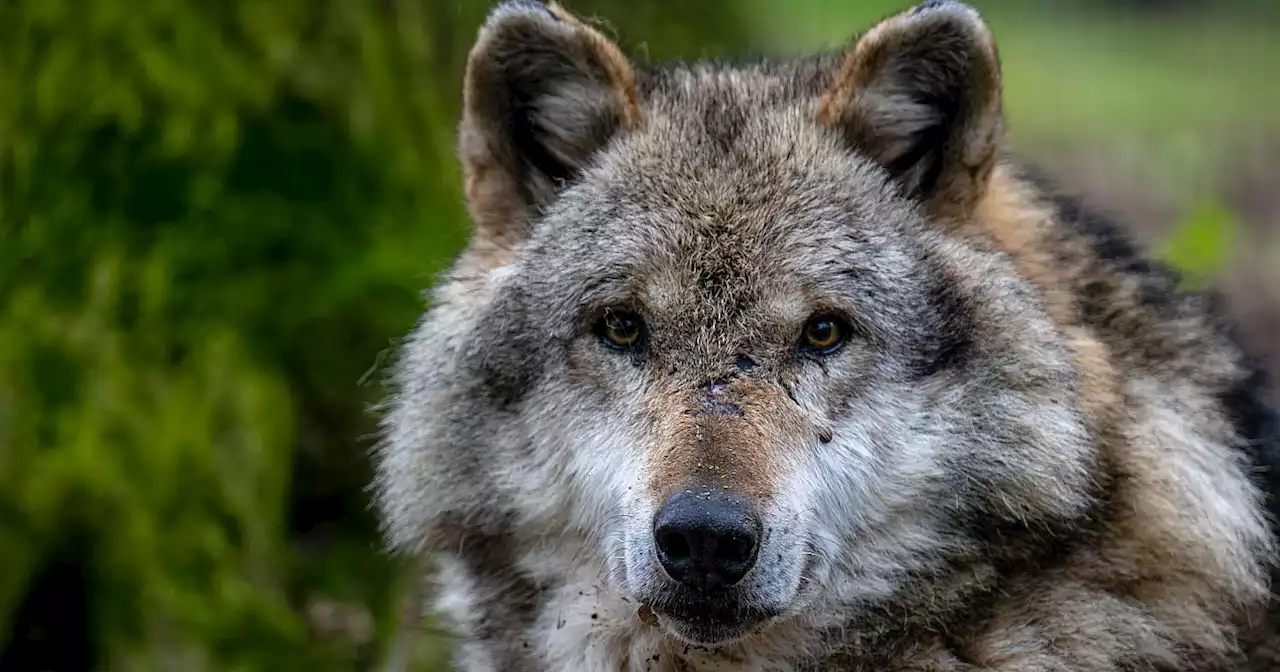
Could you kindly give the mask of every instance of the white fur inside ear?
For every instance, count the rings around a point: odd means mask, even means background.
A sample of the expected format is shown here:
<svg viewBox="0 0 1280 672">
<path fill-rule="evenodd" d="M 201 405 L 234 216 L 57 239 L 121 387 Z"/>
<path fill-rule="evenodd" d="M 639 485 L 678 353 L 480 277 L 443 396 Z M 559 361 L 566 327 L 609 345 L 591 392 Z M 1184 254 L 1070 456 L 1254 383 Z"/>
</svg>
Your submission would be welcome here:
<svg viewBox="0 0 1280 672">
<path fill-rule="evenodd" d="M 910 196 L 962 212 L 982 191 L 981 179 L 997 153 L 1003 126 L 999 61 L 990 30 L 976 11 L 959 2 L 930 2 L 884 20 L 865 33 L 849 50 L 819 108 L 822 122 L 838 126 L 850 148 L 867 156 L 889 171 Z"/>
<path fill-rule="evenodd" d="M 606 120 L 617 116 L 615 97 L 612 90 L 582 81 L 564 81 L 531 103 L 530 114 L 542 145 L 560 165 L 580 170 L 594 150 L 598 148 L 600 131 L 607 126 Z"/>
<path fill-rule="evenodd" d="M 877 157 L 882 163 L 891 164 L 896 162 L 916 147 L 923 132 L 944 122 L 944 117 L 936 107 L 918 102 L 906 92 L 872 88 L 859 96 L 855 109 L 861 123 L 865 124 L 872 136 L 878 139 L 876 147 Z"/>
</svg>

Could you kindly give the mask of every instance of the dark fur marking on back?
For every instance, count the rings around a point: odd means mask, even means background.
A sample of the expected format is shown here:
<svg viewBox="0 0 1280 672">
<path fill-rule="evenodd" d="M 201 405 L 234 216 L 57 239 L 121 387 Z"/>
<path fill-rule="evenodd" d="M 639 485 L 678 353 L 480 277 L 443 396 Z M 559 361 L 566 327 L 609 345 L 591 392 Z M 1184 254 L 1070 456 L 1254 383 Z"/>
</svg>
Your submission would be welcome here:
<svg viewBox="0 0 1280 672">
<path fill-rule="evenodd" d="M 1273 529 L 1280 531 L 1280 415 L 1265 403 L 1263 396 L 1269 382 L 1266 370 L 1255 366 L 1250 374 L 1221 395 L 1222 403 L 1238 434 L 1243 439 L 1254 469 L 1255 480 L 1265 493 L 1267 510 L 1272 517 Z"/>
<path fill-rule="evenodd" d="M 1020 177 L 1032 185 L 1043 200 L 1057 215 L 1060 221 L 1088 241 L 1098 259 L 1110 265 L 1113 270 L 1138 278 L 1141 283 L 1140 297 L 1143 305 L 1161 310 L 1164 317 L 1170 315 L 1176 306 L 1180 274 L 1171 267 L 1153 261 L 1145 256 L 1128 233 L 1103 213 L 1085 204 L 1081 197 L 1064 192 L 1039 169 L 1021 163 L 1019 169 Z M 1081 303 L 1088 322 L 1088 315 L 1103 316 L 1111 310 L 1106 305 L 1110 298 L 1108 287 L 1095 282 L 1082 288 L 1081 296 L 1089 300 Z"/>
<path fill-rule="evenodd" d="M 1024 165 L 1021 170 L 1022 177 L 1033 185 L 1066 226 L 1087 239 L 1100 261 L 1138 284 L 1137 307 L 1148 309 L 1161 323 L 1173 320 L 1184 310 L 1199 313 L 1202 309 L 1217 332 L 1226 337 L 1242 355 L 1241 363 L 1248 372 L 1228 388 L 1219 392 L 1220 403 L 1243 442 L 1241 449 L 1251 467 L 1251 477 L 1264 494 L 1273 533 L 1280 534 L 1280 415 L 1263 400 L 1269 382 L 1265 369 L 1254 360 L 1236 333 L 1233 321 L 1225 318 L 1225 298 L 1214 288 L 1188 293 L 1180 290 L 1180 275 L 1175 269 L 1145 257 L 1125 231 L 1107 218 L 1085 206 L 1080 198 L 1061 194 L 1043 173 Z M 1092 274 L 1078 292 L 1081 317 L 1106 341 L 1119 349 L 1140 347 L 1147 358 L 1154 359 L 1163 354 L 1172 358 L 1177 352 L 1162 353 L 1160 337 L 1137 331 L 1142 326 L 1113 301 L 1121 288 L 1115 280 L 1107 283 L 1108 274 Z M 1271 570 L 1273 589 L 1280 581 L 1279 565 Z M 1205 305 L 1199 309 L 1186 305 L 1194 298 L 1204 299 Z M 1273 601 L 1271 609 L 1272 617 L 1280 613 L 1280 603 Z"/>
<path fill-rule="evenodd" d="M 1056 241 L 1063 266 L 1086 263 L 1090 268 L 1077 288 L 1078 305 L 1081 318 L 1120 358 L 1140 358 L 1149 364 L 1176 363 L 1187 357 L 1186 346 L 1168 327 L 1181 319 L 1199 320 L 1207 313 L 1210 322 L 1221 328 L 1223 298 L 1214 290 L 1188 291 L 1183 289 L 1181 275 L 1176 269 L 1146 256 L 1127 232 L 1108 218 L 1083 204 L 1081 198 L 1056 191 L 1045 176 L 1027 168 L 1022 168 L 1022 177 L 1039 190 L 1042 204 L 1052 209 L 1064 226 L 1066 240 Z M 1093 256 L 1085 260 L 1071 258 L 1069 239 L 1074 236 L 1092 248 Z"/>
</svg>

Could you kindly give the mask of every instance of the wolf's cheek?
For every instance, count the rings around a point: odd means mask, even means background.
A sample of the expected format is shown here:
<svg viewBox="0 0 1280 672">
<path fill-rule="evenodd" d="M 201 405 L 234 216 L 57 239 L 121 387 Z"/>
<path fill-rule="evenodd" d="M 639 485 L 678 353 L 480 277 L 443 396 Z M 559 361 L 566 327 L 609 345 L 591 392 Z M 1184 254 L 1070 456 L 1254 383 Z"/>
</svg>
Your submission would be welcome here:
<svg viewBox="0 0 1280 672">
<path fill-rule="evenodd" d="M 550 375 L 529 396 L 520 413 L 525 446 L 512 454 L 506 467 L 506 486 L 514 490 L 511 501 L 521 502 L 521 517 L 533 527 L 580 536 L 597 545 L 608 537 L 617 535 L 628 501 L 642 479 L 645 435 L 635 418 L 613 400 L 600 394 L 592 387 L 579 384 L 567 377 Z"/>
<path fill-rule="evenodd" d="M 831 440 L 813 444 L 796 457 L 777 494 L 777 511 L 794 515 L 792 554 L 804 554 L 798 607 L 813 599 L 879 600 L 892 594 L 898 587 L 898 569 L 916 566 L 943 542 L 938 533 L 942 520 L 936 514 L 945 507 L 941 499 L 945 477 L 940 460 L 947 447 L 945 437 L 920 431 L 919 401 L 905 390 L 902 395 L 854 399 L 831 420 Z"/>
</svg>

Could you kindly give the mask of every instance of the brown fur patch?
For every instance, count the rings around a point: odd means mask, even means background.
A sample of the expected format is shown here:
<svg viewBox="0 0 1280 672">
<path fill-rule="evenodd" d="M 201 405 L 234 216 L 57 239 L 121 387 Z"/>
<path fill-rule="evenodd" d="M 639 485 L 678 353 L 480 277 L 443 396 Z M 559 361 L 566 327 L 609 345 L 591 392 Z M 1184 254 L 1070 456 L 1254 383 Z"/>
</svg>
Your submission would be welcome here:
<svg viewBox="0 0 1280 672">
<path fill-rule="evenodd" d="M 819 123 L 833 125 L 845 120 L 847 110 L 856 104 L 858 93 L 866 87 L 879 72 L 890 52 L 886 45 L 901 28 L 904 17 L 900 14 L 874 26 L 858 39 L 843 60 L 833 79 L 833 85 L 819 100 L 817 118 Z"/>
<path fill-rule="evenodd" d="M 662 441 L 654 450 L 651 488 L 660 503 L 682 487 L 700 487 L 730 490 L 760 504 L 770 499 L 783 466 L 780 452 L 791 446 L 805 445 L 805 439 L 814 432 L 780 386 L 742 375 L 730 381 L 713 383 L 695 391 L 676 392 L 654 396 L 650 412 L 656 419 Z"/>
<path fill-rule="evenodd" d="M 1118 419 L 1116 414 L 1122 402 L 1117 373 L 1109 348 L 1081 324 L 1075 285 L 1086 268 L 1062 265 L 1065 249 L 1051 250 L 1053 243 L 1049 238 L 1059 227 L 1052 213 L 1038 205 L 1033 193 L 1015 179 L 1008 167 L 1000 166 L 993 170 L 983 199 L 979 202 L 974 217 L 956 233 L 987 240 L 1012 258 L 1021 276 L 1033 284 L 1039 291 L 1049 316 L 1061 330 L 1079 368 L 1080 381 L 1079 406 L 1086 421 L 1097 437 L 1104 438 L 1112 432 Z"/>
<path fill-rule="evenodd" d="M 462 276 L 474 276 L 510 263 L 512 249 L 524 227 L 515 225 L 527 216 L 518 202 L 507 196 L 518 188 L 513 179 L 494 166 L 490 160 L 478 159 L 465 163 L 465 193 L 473 221 L 482 224 L 489 235 L 473 236 L 458 265 L 458 274 Z"/>
</svg>

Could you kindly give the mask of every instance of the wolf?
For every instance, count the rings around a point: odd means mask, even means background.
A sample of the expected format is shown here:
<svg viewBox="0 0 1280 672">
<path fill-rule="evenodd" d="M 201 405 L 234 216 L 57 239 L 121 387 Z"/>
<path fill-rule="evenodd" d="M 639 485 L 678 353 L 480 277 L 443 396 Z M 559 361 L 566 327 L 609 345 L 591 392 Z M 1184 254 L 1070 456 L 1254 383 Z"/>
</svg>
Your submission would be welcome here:
<svg viewBox="0 0 1280 672">
<path fill-rule="evenodd" d="M 468 671 L 768 670 L 1077 672 L 1238 670 L 1265 629 L 1277 552 L 1272 467 L 1279 444 L 1275 411 L 1262 402 L 1263 370 L 1239 344 L 1216 294 L 1185 289 L 1176 274 L 1146 256 L 1120 231 L 1005 149 L 1000 61 L 993 33 L 979 13 L 961 2 L 925 2 L 883 19 L 841 47 L 786 60 L 634 64 L 610 38 L 559 6 L 524 0 L 496 5 L 480 29 L 466 65 L 458 146 L 473 229 L 468 244 L 431 290 L 429 308 L 401 349 L 382 411 L 373 490 L 390 549 L 430 559 L 435 611 L 454 635 L 453 666 Z"/>
</svg>

